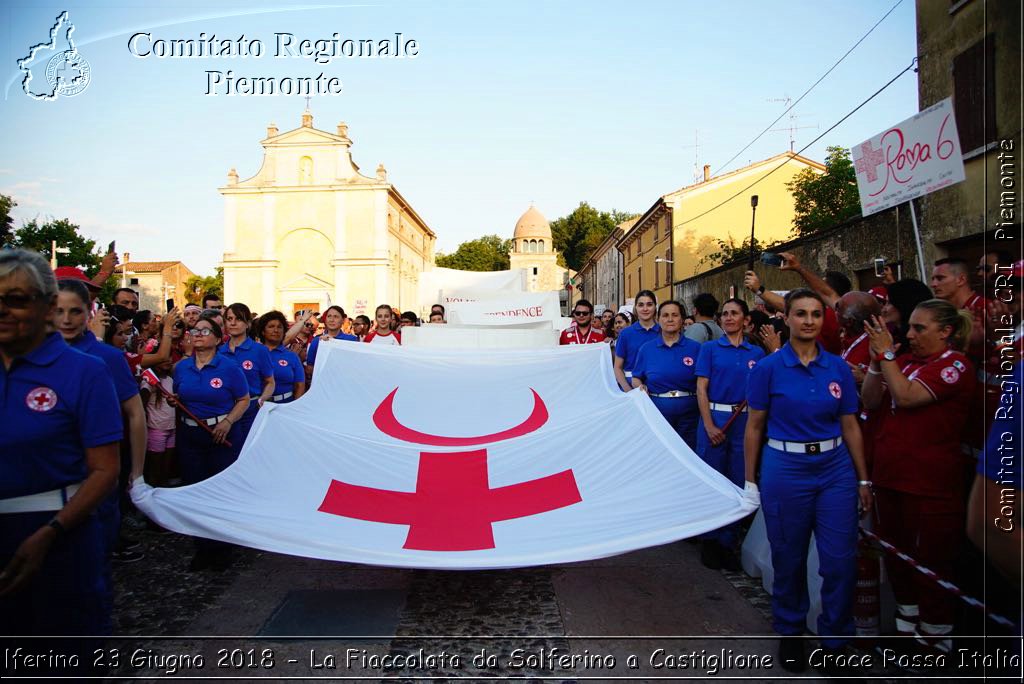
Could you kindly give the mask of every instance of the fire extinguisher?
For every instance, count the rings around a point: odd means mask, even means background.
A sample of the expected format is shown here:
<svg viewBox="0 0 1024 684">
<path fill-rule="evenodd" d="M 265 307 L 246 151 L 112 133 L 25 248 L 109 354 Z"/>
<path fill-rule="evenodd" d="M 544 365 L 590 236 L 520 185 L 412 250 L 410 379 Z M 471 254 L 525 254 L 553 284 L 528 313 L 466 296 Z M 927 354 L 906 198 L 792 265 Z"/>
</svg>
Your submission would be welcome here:
<svg viewBox="0 0 1024 684">
<path fill-rule="evenodd" d="M 861 537 L 858 545 L 857 562 L 857 579 L 853 614 L 857 636 L 878 636 L 880 632 L 880 554 L 868 544 L 865 538 Z"/>
</svg>

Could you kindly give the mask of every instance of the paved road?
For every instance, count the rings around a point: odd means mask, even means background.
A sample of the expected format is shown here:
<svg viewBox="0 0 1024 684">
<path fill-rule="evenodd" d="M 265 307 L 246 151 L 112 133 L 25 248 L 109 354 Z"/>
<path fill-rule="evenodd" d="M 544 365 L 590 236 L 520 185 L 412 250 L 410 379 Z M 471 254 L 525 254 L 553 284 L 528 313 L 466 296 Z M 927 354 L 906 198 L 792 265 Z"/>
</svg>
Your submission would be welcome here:
<svg viewBox="0 0 1024 684">
<path fill-rule="evenodd" d="M 442 678 L 544 678 L 569 681 L 597 677 L 643 681 L 648 677 L 705 677 L 711 674 L 771 679 L 785 675 L 774 658 L 775 643 L 766 617 L 767 597 L 755 581 L 703 568 L 697 546 L 682 542 L 591 562 L 520 570 L 476 572 L 411 571 L 311 560 L 241 549 L 231 570 L 189 573 L 190 541 L 178 535 L 141 532 L 147 559 L 117 568 L 116 633 L 123 637 L 110 643 L 121 659 L 120 675 L 151 676 L 173 670 L 176 676 L 289 677 Z M 683 640 L 674 635 L 703 635 Z"/>
</svg>

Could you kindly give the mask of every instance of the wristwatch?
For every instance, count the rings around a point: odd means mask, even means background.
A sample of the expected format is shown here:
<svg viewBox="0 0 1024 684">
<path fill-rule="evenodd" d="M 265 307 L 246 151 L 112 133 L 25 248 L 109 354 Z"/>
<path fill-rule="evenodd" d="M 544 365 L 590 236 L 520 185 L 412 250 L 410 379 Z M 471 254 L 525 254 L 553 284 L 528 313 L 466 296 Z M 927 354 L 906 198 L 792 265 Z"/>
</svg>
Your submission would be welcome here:
<svg viewBox="0 0 1024 684">
<path fill-rule="evenodd" d="M 764 285 L 763 284 L 758 287 L 757 292 L 758 295 L 763 295 L 766 289 Z"/>
<path fill-rule="evenodd" d="M 881 361 L 894 361 L 896 357 L 895 351 L 893 349 L 889 349 L 876 356 L 875 360 L 880 362 Z"/>
</svg>

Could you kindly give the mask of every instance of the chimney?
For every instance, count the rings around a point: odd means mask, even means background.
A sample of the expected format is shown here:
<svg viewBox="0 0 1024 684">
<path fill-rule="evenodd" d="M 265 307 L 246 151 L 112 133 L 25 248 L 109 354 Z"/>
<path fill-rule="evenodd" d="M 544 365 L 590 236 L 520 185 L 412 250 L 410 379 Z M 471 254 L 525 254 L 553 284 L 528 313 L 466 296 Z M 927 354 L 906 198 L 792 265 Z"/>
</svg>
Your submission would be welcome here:
<svg viewBox="0 0 1024 684">
<path fill-rule="evenodd" d="M 711 177 L 710 172 L 710 165 L 706 164 L 703 166 L 703 170 L 704 182 L 706 182 L 711 179 L 709 178 Z"/>
<path fill-rule="evenodd" d="M 267 137 L 273 137 L 278 135 L 278 129 L 275 123 L 272 122 L 268 125 L 267 130 Z"/>
</svg>

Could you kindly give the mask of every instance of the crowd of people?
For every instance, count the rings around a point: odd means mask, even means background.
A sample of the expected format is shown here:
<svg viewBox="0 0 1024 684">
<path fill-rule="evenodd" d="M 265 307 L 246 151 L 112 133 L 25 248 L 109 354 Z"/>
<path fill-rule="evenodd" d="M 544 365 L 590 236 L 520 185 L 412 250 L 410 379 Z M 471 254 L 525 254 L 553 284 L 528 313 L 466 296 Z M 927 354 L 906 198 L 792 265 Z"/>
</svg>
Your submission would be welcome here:
<svg viewBox="0 0 1024 684">
<path fill-rule="evenodd" d="M 631 311 L 596 310 L 585 298 L 577 301 L 560 344 L 609 344 L 616 381 L 623 392 L 643 391 L 690 448 L 763 508 L 775 576 L 772 600 L 773 627 L 781 636 L 803 635 L 808 607 L 806 561 L 811 535 L 815 538 L 823 581 L 818 633 L 827 649 L 842 649 L 855 630 L 852 613 L 857 572 L 858 520 L 869 517 L 880 535 L 943 577 L 956 578 L 955 562 L 968 536 L 979 545 L 988 521 L 985 492 L 1008 481 L 998 459 L 1005 437 L 987 433 L 1008 381 L 1020 383 L 1022 264 L 999 252 L 985 255 L 977 267 L 983 294 L 973 291 L 969 266 L 957 257 L 936 261 L 930 285 L 889 275 L 882 285 L 861 293 L 839 272 L 818 275 L 785 252 L 782 268 L 799 274 L 807 285 L 782 296 L 765 289 L 755 271 L 748 271 L 743 283 L 756 303 L 701 293 L 690 302 L 658 301 L 652 291 L 637 292 Z M 2 250 L 0 256 L 0 378 L 4 389 L 3 424 L 19 428 L 0 431 L 0 630 L 10 634 L 104 634 L 110 631 L 111 563 L 141 560 L 128 521 L 143 525 L 126 492 L 142 477 L 153 486 L 189 485 L 209 478 L 235 462 L 261 405 L 296 401 L 310 388 L 320 344 L 329 340 L 400 346 L 403 327 L 421 324 L 416 314 L 378 305 L 373 316 L 348 317 L 341 305 L 289 317 L 276 310 L 257 316 L 241 301 L 225 307 L 216 293 L 164 314 L 139 309 L 139 295 L 127 287 L 117 290 L 109 307 L 96 306 L 97 285 L 76 269 L 53 269 L 32 251 Z M 956 598 L 889 557 L 885 564 L 896 598 L 898 632 L 917 636 L 923 648 L 948 653 L 956 615 Z M 701 560 L 708 568 L 736 569 L 744 527 L 735 523 L 701 536 Z M 233 562 L 230 545 L 198 539 L 190 570 L 224 569 Z M 1020 587 L 1011 539 L 987 546 L 993 564 Z M 801 640 L 781 640 L 780 656 L 795 668 L 804 661 Z M 428 323 L 445 323 L 445 308 L 432 306 Z M 1017 453 L 1015 488 L 1020 489 L 1019 420 L 1015 421 Z"/>
</svg>

